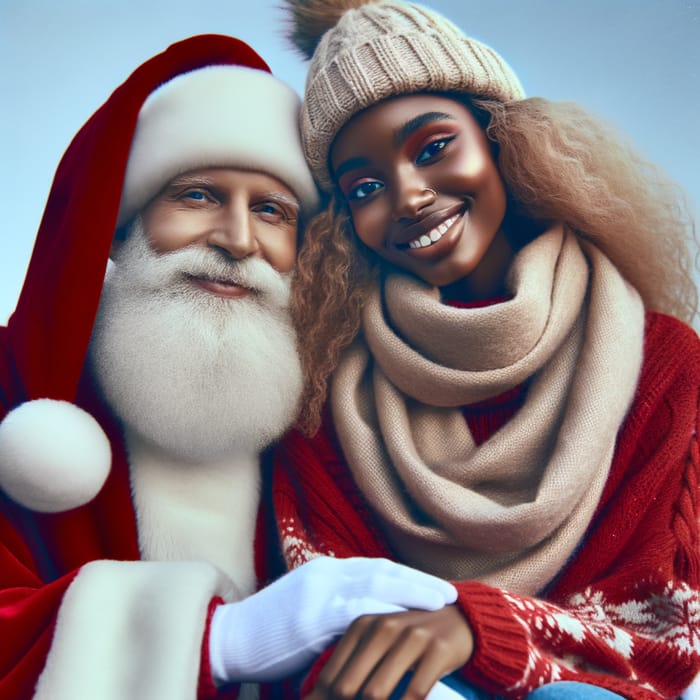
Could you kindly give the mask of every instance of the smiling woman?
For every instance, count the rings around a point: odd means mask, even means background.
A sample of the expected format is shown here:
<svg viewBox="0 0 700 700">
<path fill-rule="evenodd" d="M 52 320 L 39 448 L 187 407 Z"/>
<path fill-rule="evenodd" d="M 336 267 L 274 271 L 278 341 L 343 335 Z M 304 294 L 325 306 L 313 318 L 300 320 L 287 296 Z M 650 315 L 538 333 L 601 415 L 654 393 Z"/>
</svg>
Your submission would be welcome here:
<svg viewBox="0 0 700 700">
<path fill-rule="evenodd" d="M 346 124 L 335 139 L 331 152 L 334 175 L 351 211 L 355 233 L 362 242 L 381 257 L 437 286 L 445 286 L 471 276 L 489 251 L 490 265 L 505 270 L 513 254 L 500 228 L 507 208 L 505 186 L 496 166 L 491 145 L 474 117 L 466 106 L 446 97 L 431 95 L 412 95 L 404 98 L 393 98 L 370 107 Z M 500 290 L 487 283 L 487 288 L 474 290 L 476 295 L 494 295 Z"/>
<path fill-rule="evenodd" d="M 580 106 L 526 96 L 515 73 L 500 55 L 425 6 L 392 0 L 289 0 L 295 41 L 311 58 L 302 115 L 305 155 L 330 202 L 305 230 L 292 293 L 307 382 L 300 431 L 286 436 L 278 452 L 273 498 L 288 565 L 294 567 L 319 554 L 385 556 L 451 581 L 459 592 L 457 603 L 442 610 L 367 616 L 353 624 L 330 657 L 321 657 L 308 680 L 309 698 L 389 697 L 403 682 L 414 696 L 447 697 L 447 684 L 465 698 L 657 698 L 678 696 L 700 669 L 696 611 L 700 605 L 697 501 L 700 340 L 687 323 L 697 317 L 698 299 L 692 277 L 693 225 L 675 186 L 608 127 Z"/>
</svg>

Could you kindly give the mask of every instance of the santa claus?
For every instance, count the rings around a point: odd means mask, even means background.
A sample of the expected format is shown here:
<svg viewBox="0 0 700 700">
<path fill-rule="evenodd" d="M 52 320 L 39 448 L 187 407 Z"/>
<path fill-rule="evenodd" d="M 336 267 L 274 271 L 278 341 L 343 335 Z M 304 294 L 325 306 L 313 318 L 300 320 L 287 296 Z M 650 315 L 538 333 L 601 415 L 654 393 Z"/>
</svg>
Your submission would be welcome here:
<svg viewBox="0 0 700 700">
<path fill-rule="evenodd" d="M 413 607 L 436 608 L 454 599 L 454 588 L 440 580 L 385 561 L 320 559 L 258 591 L 274 573 L 275 543 L 259 513 L 263 451 L 295 420 L 302 381 L 295 336 L 286 307 L 301 224 L 318 207 L 318 193 L 304 162 L 297 129 L 298 96 L 274 77 L 256 52 L 235 38 L 211 35 L 187 38 L 141 65 L 78 132 L 57 170 L 17 309 L 0 335 L 0 696 L 10 698 L 212 698 L 242 682 L 273 681 L 297 672 L 361 614 Z"/>
</svg>

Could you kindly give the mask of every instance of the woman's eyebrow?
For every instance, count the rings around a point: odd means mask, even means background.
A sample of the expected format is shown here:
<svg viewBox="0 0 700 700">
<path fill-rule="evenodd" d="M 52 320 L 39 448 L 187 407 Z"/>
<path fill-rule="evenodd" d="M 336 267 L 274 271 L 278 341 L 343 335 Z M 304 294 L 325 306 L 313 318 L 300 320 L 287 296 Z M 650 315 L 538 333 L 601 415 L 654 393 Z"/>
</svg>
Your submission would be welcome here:
<svg viewBox="0 0 700 700">
<path fill-rule="evenodd" d="M 333 173 L 334 177 L 338 180 L 347 172 L 357 168 L 366 167 L 369 163 L 368 159 L 363 157 L 359 157 L 355 158 L 351 158 L 341 163 Z"/>
<path fill-rule="evenodd" d="M 436 121 L 448 119 L 455 119 L 455 116 L 442 112 L 429 112 L 418 115 L 409 120 L 397 129 L 394 134 L 394 147 L 400 146 L 416 131 L 426 124 Z"/>
</svg>

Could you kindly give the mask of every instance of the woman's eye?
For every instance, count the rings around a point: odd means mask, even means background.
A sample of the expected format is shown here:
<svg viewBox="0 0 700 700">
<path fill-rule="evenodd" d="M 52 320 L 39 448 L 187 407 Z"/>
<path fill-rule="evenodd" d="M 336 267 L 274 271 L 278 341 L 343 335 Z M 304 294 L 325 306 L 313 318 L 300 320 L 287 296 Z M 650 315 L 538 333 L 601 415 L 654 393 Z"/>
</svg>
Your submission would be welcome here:
<svg viewBox="0 0 700 700">
<path fill-rule="evenodd" d="M 383 187 L 382 183 L 377 181 L 366 181 L 357 185 L 350 190 L 347 195 L 349 200 L 361 200 L 369 196 Z"/>
<path fill-rule="evenodd" d="M 416 161 L 417 164 L 421 164 L 429 161 L 439 154 L 455 137 L 444 137 L 431 142 L 424 147 L 417 156 Z"/>
</svg>

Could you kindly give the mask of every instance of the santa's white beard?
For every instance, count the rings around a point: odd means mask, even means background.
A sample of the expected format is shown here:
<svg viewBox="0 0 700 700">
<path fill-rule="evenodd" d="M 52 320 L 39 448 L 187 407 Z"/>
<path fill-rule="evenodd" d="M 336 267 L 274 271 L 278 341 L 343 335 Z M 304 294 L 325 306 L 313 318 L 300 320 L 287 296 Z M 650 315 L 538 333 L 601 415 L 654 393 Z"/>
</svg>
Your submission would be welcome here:
<svg viewBox="0 0 700 700">
<path fill-rule="evenodd" d="M 107 275 L 88 355 L 97 381 L 108 404 L 129 430 L 179 460 L 194 463 L 219 459 L 231 454 L 259 452 L 282 434 L 294 421 L 302 385 L 301 370 L 288 309 L 290 275 L 282 275 L 258 257 L 232 262 L 216 251 L 195 245 L 167 254 L 156 254 L 149 246 L 141 221 L 137 220 Z M 236 281 L 257 291 L 241 298 L 224 298 L 199 290 L 187 276 Z"/>
</svg>

